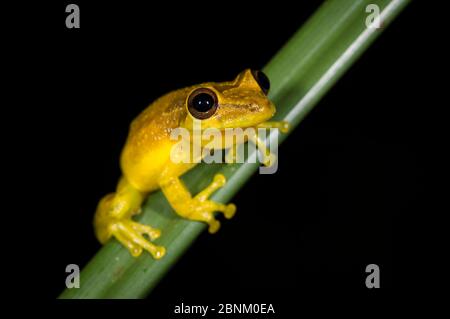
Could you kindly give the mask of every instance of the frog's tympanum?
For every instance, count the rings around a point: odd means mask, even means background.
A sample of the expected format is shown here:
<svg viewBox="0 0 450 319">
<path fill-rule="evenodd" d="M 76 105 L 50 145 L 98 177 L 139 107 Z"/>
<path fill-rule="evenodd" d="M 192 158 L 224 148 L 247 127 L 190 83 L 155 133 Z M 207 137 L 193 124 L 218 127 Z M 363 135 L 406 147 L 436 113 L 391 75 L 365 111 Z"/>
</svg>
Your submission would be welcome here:
<svg viewBox="0 0 450 319">
<path fill-rule="evenodd" d="M 113 236 L 128 249 L 133 256 L 138 257 L 145 248 L 157 260 L 165 255 L 165 248 L 151 242 L 161 235 L 160 230 L 133 221 L 132 216 L 140 212 L 142 202 L 150 192 L 161 189 L 171 206 L 180 217 L 209 224 L 209 233 L 216 233 L 221 224 L 215 218 L 214 212 L 222 212 L 226 218 L 232 218 L 236 210 L 235 205 L 215 202 L 209 199 L 210 195 L 225 184 L 226 180 L 222 174 L 217 174 L 210 185 L 193 197 L 179 177 L 195 166 L 197 162 L 191 163 L 176 163 L 170 159 L 171 149 L 177 141 L 170 138 L 171 131 L 179 127 L 192 130 L 194 121 L 201 121 L 201 128 L 215 128 L 221 130 L 228 128 L 245 128 L 258 127 L 287 129 L 287 122 L 266 122 L 275 114 L 275 107 L 268 98 L 269 80 L 262 71 L 244 70 L 233 81 L 221 83 L 205 83 L 173 91 L 159 98 L 149 106 L 132 122 L 127 140 L 121 155 L 122 176 L 119 181 L 115 193 L 109 194 L 102 198 L 97 207 L 94 223 L 97 238 L 104 244 Z M 256 143 L 261 143 L 256 137 Z"/>
</svg>

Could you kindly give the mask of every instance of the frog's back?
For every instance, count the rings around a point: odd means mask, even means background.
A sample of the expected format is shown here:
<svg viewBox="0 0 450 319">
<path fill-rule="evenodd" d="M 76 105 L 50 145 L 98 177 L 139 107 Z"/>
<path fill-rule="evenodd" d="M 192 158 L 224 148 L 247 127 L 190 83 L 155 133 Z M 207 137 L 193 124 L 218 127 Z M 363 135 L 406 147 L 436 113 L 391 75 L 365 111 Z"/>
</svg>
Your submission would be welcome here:
<svg viewBox="0 0 450 319">
<path fill-rule="evenodd" d="M 122 152 L 121 159 L 121 165 L 122 171 L 126 179 L 136 188 L 145 192 L 154 190 L 158 188 L 159 177 L 165 165 L 170 159 L 170 152 L 173 145 L 176 141 L 170 140 L 171 131 L 175 128 L 180 127 L 182 121 L 186 116 L 184 92 L 190 89 L 186 88 L 172 92 L 161 97 L 148 106 L 131 124 L 127 140 Z"/>
</svg>

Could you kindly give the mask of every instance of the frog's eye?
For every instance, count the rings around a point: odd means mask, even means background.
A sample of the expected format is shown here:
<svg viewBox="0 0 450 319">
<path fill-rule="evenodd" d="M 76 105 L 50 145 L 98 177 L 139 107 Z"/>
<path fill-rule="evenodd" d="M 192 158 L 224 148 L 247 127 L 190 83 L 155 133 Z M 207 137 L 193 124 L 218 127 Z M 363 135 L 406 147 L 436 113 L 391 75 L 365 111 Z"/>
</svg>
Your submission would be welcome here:
<svg viewBox="0 0 450 319">
<path fill-rule="evenodd" d="M 261 71 L 257 70 L 252 70 L 252 74 L 254 78 L 260 87 L 263 92 L 267 95 L 270 88 L 270 81 L 266 74 Z"/>
<path fill-rule="evenodd" d="M 205 88 L 200 88 L 193 91 L 190 95 L 188 99 L 188 109 L 192 116 L 198 119 L 206 119 L 212 116 L 216 111 L 218 105 L 218 101 L 217 96 L 212 90 Z"/>
</svg>

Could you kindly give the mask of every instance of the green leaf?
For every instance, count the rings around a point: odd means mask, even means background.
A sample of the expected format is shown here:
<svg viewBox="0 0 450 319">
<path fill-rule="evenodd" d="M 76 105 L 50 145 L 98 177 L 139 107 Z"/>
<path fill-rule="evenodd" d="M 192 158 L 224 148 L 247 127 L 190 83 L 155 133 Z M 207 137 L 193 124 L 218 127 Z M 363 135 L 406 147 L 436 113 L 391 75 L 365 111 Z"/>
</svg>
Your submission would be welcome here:
<svg viewBox="0 0 450 319">
<path fill-rule="evenodd" d="M 320 99 L 408 3 L 408 0 L 327 0 L 306 23 L 271 60 L 264 70 L 271 80 L 272 85 L 270 97 L 277 107 L 276 120 L 284 119 L 290 122 L 293 129 L 317 103 Z M 162 229 L 162 237 L 156 242 L 168 248 L 166 256 L 160 260 L 154 260 L 148 253 L 144 253 L 138 258 L 133 258 L 128 251 L 115 240 L 108 241 L 81 272 L 81 287 L 77 289 L 66 289 L 59 298 L 144 298 L 205 228 L 205 224 L 184 220 L 176 215 L 160 191 L 150 194 L 143 208 L 143 213 L 136 218 L 140 222 Z M 227 185 L 213 195 L 214 200 L 227 203 L 258 168 L 258 164 L 246 163 L 242 164 L 201 164 L 182 177 L 194 195 L 208 185 L 215 174 L 220 172 L 227 177 Z M 377 29 L 366 27 L 366 19 L 370 12 L 366 12 L 366 7 L 370 4 L 375 4 L 380 8 L 382 27 Z M 278 138 L 281 142 L 287 135 L 282 133 Z"/>
</svg>

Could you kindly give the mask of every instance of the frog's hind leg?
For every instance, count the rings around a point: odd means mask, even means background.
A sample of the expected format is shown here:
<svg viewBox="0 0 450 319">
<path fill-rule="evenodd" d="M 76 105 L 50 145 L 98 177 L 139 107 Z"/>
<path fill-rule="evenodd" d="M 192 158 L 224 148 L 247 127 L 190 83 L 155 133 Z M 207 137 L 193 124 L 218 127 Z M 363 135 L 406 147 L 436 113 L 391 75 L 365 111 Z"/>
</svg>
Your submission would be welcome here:
<svg viewBox="0 0 450 319">
<path fill-rule="evenodd" d="M 117 187 L 116 193 L 106 195 L 99 203 L 94 220 L 94 225 L 97 237 L 102 244 L 106 243 L 109 239 L 113 236 L 129 250 L 132 255 L 136 257 L 140 255 L 144 249 L 151 253 L 155 259 L 161 258 L 165 253 L 165 248 L 153 244 L 146 239 L 143 235 L 147 235 L 150 240 L 154 240 L 160 236 L 160 231 L 147 225 L 140 224 L 131 220 L 132 216 L 140 212 L 140 208 L 145 195 L 133 187 L 122 177 Z"/>
<path fill-rule="evenodd" d="M 187 219 L 209 223 L 209 233 L 216 233 L 220 227 L 220 222 L 215 219 L 214 212 L 222 212 L 226 218 L 231 218 L 235 215 L 236 208 L 234 204 L 229 204 L 227 205 L 209 200 L 210 195 L 225 184 L 226 180 L 222 174 L 216 174 L 212 183 L 194 197 L 192 197 L 190 193 L 182 181 L 177 177 L 170 178 L 160 183 L 161 189 L 174 210 L 181 216 Z"/>
</svg>

